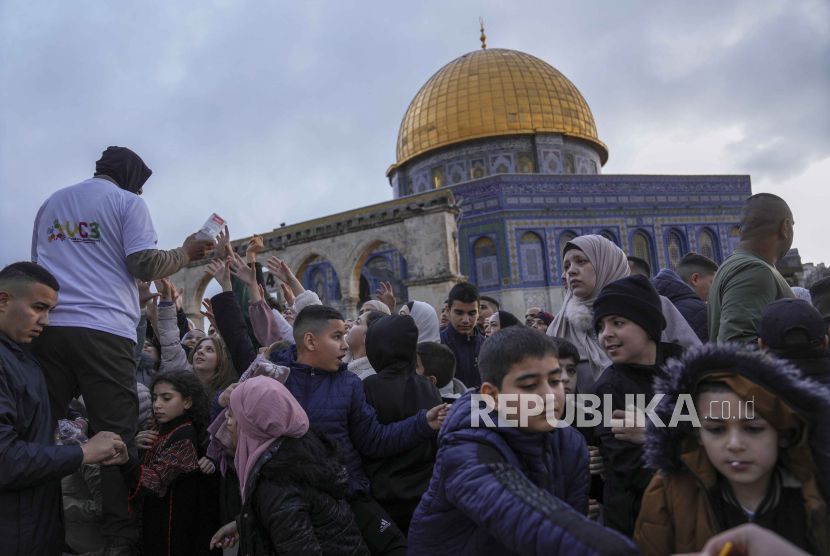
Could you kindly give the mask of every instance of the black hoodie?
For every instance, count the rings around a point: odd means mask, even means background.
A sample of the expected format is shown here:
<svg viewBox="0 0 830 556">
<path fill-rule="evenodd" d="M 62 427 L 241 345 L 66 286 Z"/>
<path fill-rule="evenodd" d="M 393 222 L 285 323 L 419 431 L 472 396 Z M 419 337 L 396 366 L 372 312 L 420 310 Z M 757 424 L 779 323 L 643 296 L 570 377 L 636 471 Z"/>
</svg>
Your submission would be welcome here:
<svg viewBox="0 0 830 556">
<path fill-rule="evenodd" d="M 416 373 L 416 366 L 418 330 L 411 316 L 385 316 L 372 324 L 366 332 L 366 350 L 369 361 L 378 374 L 365 378 L 363 385 L 368 403 L 376 409 L 378 420 L 383 424 L 399 421 L 414 415 L 421 409 L 429 409 L 442 403 L 442 399 L 436 387 L 425 377 Z M 406 532 L 411 514 L 428 485 L 431 477 L 435 454 L 434 442 L 427 442 L 392 458 L 366 461 L 364 466 L 371 483 L 372 494 L 391 515 L 402 530 Z"/>
</svg>

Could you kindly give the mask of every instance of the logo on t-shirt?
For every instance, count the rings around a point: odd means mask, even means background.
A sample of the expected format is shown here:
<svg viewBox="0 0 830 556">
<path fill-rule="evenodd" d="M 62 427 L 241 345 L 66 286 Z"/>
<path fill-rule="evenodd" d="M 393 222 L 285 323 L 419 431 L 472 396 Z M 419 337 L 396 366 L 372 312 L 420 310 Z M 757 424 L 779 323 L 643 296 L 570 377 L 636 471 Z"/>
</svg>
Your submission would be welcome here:
<svg viewBox="0 0 830 556">
<path fill-rule="evenodd" d="M 62 241 L 69 240 L 75 242 L 96 242 L 101 241 L 101 233 L 99 223 L 94 221 L 88 222 L 84 221 L 74 222 L 67 220 L 62 224 L 55 218 L 52 225 L 47 229 L 48 239 L 49 242 L 58 240 Z"/>
</svg>

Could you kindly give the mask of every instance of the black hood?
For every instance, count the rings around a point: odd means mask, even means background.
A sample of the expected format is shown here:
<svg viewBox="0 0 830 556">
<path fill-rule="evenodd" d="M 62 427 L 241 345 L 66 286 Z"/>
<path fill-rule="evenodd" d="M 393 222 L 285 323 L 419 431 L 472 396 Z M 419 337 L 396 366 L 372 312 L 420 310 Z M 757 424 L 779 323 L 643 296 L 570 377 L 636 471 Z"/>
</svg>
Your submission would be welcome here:
<svg viewBox="0 0 830 556">
<path fill-rule="evenodd" d="M 369 327 L 366 334 L 366 351 L 370 364 L 379 373 L 386 371 L 415 372 L 417 343 L 419 332 L 414 320 L 411 316 L 405 316 L 393 315 L 380 318 Z"/>
<path fill-rule="evenodd" d="M 136 194 L 140 191 L 152 172 L 138 155 L 130 149 L 124 147 L 110 146 L 103 152 L 102 156 L 96 163 L 95 176 L 104 175 L 108 176 L 114 180 L 120 188 Z"/>
</svg>

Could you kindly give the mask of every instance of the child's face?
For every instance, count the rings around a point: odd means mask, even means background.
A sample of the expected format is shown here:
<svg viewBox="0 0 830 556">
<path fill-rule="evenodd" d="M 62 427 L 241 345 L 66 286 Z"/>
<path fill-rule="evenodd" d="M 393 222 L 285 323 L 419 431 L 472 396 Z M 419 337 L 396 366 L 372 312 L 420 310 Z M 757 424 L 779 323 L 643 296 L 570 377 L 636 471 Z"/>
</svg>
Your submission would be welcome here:
<svg viewBox="0 0 830 556">
<path fill-rule="evenodd" d="M 463 335 L 471 335 L 477 322 L 479 309 L 479 303 L 475 301 L 467 303 L 455 300 L 450 308 L 450 312 L 449 317 L 450 323 L 456 331 Z"/>
<path fill-rule="evenodd" d="M 146 354 L 155 362 L 159 361 L 160 355 L 158 350 L 155 346 L 151 341 L 148 340 L 144 342 L 143 348 L 143 352 Z"/>
<path fill-rule="evenodd" d="M 696 409 L 701 420 L 700 443 L 716 470 L 732 484 L 758 487 L 760 496 L 764 493 L 778 458 L 778 432 L 766 420 L 755 414 L 754 407 L 749 408 L 746 401 L 741 399 L 733 392 L 704 392 L 696 397 Z"/>
<path fill-rule="evenodd" d="M 226 427 L 231 439 L 232 447 L 236 449 L 238 438 L 237 423 L 230 407 L 228 407 L 226 415 L 227 417 L 226 423 Z"/>
<path fill-rule="evenodd" d="M 195 349 L 192 360 L 192 368 L 198 373 L 213 373 L 216 369 L 218 365 L 218 355 L 212 339 L 208 338 L 200 341 Z"/>
<path fill-rule="evenodd" d="M 343 320 L 328 320 L 325 328 L 318 334 L 313 334 L 311 339 L 305 339 L 305 346 L 310 356 L 309 361 L 311 365 L 321 370 L 332 372 L 338 371 L 347 352 L 348 348 L 345 337 L 345 324 Z"/>
<path fill-rule="evenodd" d="M 361 352 L 365 349 L 366 319 L 368 313 L 362 313 L 347 332 L 346 335 L 346 341 L 352 353 Z"/>
<path fill-rule="evenodd" d="M 576 389 L 577 379 L 577 361 L 573 358 L 560 358 L 559 361 L 562 371 L 561 376 L 565 394 L 574 394 Z"/>
<path fill-rule="evenodd" d="M 167 382 L 161 381 L 154 385 L 152 394 L 153 412 L 156 422 L 162 424 L 170 421 L 182 415 L 191 407 L 192 402 L 190 397 L 184 398 L 181 393 L 174 389 L 173 385 Z"/>
<path fill-rule="evenodd" d="M 615 315 L 610 315 L 600 319 L 598 341 L 615 364 L 629 364 L 652 365 L 656 363 L 656 344 L 649 337 L 643 328 L 632 321 Z"/>
<path fill-rule="evenodd" d="M 531 395 L 539 396 L 546 401 L 546 406 L 540 414 L 528 417 L 526 430 L 533 432 L 546 432 L 553 429 L 551 422 L 555 422 L 554 418 L 560 418 L 564 409 L 564 388 L 561 378 L 560 362 L 554 355 L 548 355 L 541 359 L 529 357 L 513 365 L 503 380 L 501 389 L 497 389 L 496 402 L 500 403 L 497 397 L 506 394 Z M 553 404 L 547 404 L 547 395 L 553 395 Z"/>
</svg>

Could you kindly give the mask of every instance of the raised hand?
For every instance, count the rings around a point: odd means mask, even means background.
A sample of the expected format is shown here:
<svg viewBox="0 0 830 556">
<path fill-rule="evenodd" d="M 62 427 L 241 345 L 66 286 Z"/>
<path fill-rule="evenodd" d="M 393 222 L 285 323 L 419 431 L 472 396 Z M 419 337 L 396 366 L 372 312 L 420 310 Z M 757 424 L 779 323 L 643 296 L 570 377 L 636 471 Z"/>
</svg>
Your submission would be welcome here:
<svg viewBox="0 0 830 556">
<path fill-rule="evenodd" d="M 212 249 L 215 244 L 213 240 L 198 239 L 196 234 L 192 234 L 186 238 L 186 239 L 181 247 L 188 261 L 189 262 L 199 260 L 205 257 L 208 251 Z"/>
<path fill-rule="evenodd" d="M 252 263 L 256 262 L 256 255 L 264 250 L 264 241 L 261 235 L 254 235 L 249 241 L 246 250 L 246 260 L 248 263 Z"/>
<path fill-rule="evenodd" d="M 229 259 L 229 265 L 231 273 L 244 282 L 250 289 L 254 289 L 257 285 L 255 268 L 248 266 L 244 260 L 240 256 L 233 252 Z"/>
<path fill-rule="evenodd" d="M 434 430 L 439 430 L 447 415 L 449 406 L 445 403 L 432 407 L 427 413 L 427 424 Z"/>
<path fill-rule="evenodd" d="M 230 243 L 230 236 L 228 227 L 226 224 L 219 233 L 217 237 L 217 241 L 215 247 L 215 253 L 217 257 L 224 259 L 230 255 L 232 251 Z"/>
<path fill-rule="evenodd" d="M 289 307 L 293 306 L 296 298 L 292 290 L 284 283 L 280 283 L 280 287 L 286 302 L 286 306 Z"/>
<path fill-rule="evenodd" d="M 213 328 L 218 330 L 216 323 L 214 314 L 212 310 L 212 306 L 211 301 L 207 298 L 202 299 L 202 304 L 205 310 L 199 312 L 207 319 L 213 327 Z"/>
<path fill-rule="evenodd" d="M 232 290 L 229 265 L 223 259 L 212 259 L 207 266 L 206 273 L 212 276 L 222 287 L 224 291 L 230 291 Z"/>
<path fill-rule="evenodd" d="M 159 297 L 161 295 L 158 293 L 153 293 L 150 289 L 150 282 L 137 281 L 137 285 L 138 291 L 140 308 L 144 309 L 150 301 Z"/>
<path fill-rule="evenodd" d="M 392 314 L 395 314 L 396 300 L 391 283 L 389 282 L 380 282 L 379 288 L 376 292 L 376 297 L 382 302 L 389 307 Z"/>
<path fill-rule="evenodd" d="M 266 262 L 266 266 L 270 272 L 282 282 L 288 284 L 293 274 L 284 261 L 275 256 L 270 256 Z"/>
<path fill-rule="evenodd" d="M 172 302 L 176 291 L 174 286 L 171 280 L 167 278 L 165 278 L 158 280 L 154 281 L 156 288 L 160 293 L 162 301 Z"/>
</svg>

